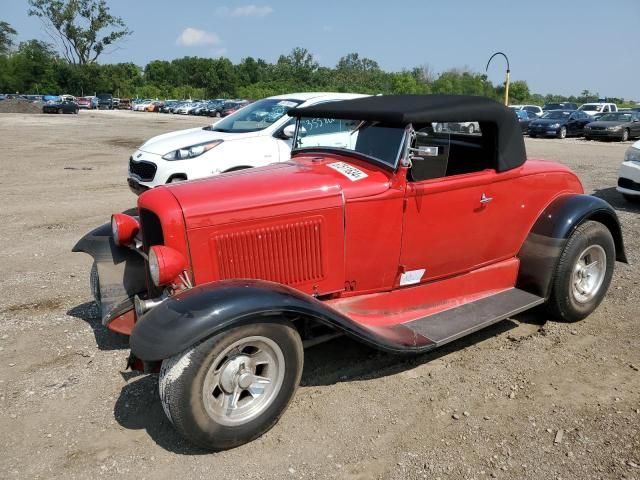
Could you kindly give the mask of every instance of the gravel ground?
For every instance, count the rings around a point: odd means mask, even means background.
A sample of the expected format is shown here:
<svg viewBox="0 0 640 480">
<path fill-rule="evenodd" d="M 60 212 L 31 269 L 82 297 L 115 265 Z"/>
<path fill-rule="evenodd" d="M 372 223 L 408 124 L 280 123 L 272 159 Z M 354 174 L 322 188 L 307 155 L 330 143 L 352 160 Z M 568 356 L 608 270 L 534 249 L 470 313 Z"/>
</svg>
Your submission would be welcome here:
<svg viewBox="0 0 640 480">
<path fill-rule="evenodd" d="M 401 479 L 640 479 L 640 352 L 638 348 L 640 208 L 624 202 L 614 189 L 620 162 L 628 144 L 587 142 L 583 140 L 526 139 L 529 155 L 562 161 L 579 173 L 587 191 L 610 201 L 621 217 L 631 266 L 618 264 L 610 290 L 601 307 L 585 321 L 573 325 L 549 321 L 538 312 L 520 315 L 424 356 L 402 359 L 374 351 L 343 338 L 308 350 L 301 388 L 281 421 L 267 435 L 243 447 L 216 454 L 206 453 L 181 440 L 165 418 L 157 394 L 157 377 L 125 371 L 127 340 L 102 328 L 87 285 L 91 257 L 69 251 L 82 234 L 108 220 L 110 213 L 134 206 L 135 198 L 125 184 L 128 156 L 143 140 L 155 134 L 205 123 L 207 119 L 129 112 L 81 112 L 78 116 L 0 114 L 0 135 L 3 145 L 0 208 L 0 403 L 0 478 L 146 478 L 284 479 L 288 478 Z"/>
</svg>

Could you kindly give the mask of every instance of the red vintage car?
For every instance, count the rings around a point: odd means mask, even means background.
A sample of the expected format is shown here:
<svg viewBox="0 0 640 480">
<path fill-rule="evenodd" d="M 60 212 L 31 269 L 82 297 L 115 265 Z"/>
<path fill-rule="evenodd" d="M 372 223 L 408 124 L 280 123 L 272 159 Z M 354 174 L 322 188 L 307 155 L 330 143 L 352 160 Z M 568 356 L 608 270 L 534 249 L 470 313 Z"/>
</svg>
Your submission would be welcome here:
<svg viewBox="0 0 640 480">
<path fill-rule="evenodd" d="M 399 354 L 423 353 L 542 303 L 553 316 L 566 321 L 582 320 L 600 304 L 611 281 L 615 260 L 626 262 L 620 225 L 613 209 L 603 200 L 585 194 L 577 176 L 562 164 L 527 158 L 518 118 L 506 107 L 486 98 L 459 96 L 370 96 L 289 110 L 295 122 L 280 133 L 294 143 L 291 161 L 158 188 L 140 195 L 135 213 L 113 215 L 112 222 L 89 233 L 73 249 L 93 255 L 92 285 L 106 327 L 130 336 L 130 366 L 147 371 L 160 370 L 159 391 L 165 412 L 177 430 L 194 443 L 213 450 L 235 447 L 258 437 L 274 425 L 291 400 L 302 374 L 304 347 L 343 334 L 378 349 Z M 475 133 L 437 131 L 434 125 L 448 122 L 478 122 L 480 129 Z"/>
</svg>

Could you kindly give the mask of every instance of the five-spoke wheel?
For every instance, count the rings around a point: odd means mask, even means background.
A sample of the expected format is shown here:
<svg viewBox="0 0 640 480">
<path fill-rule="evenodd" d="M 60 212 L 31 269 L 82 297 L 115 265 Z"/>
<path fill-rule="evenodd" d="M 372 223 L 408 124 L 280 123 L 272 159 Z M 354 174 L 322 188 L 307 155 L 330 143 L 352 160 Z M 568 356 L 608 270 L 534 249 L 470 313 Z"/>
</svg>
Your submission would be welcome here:
<svg viewBox="0 0 640 480">
<path fill-rule="evenodd" d="M 217 450 L 232 448 L 248 442 L 260 436 L 270 429 L 284 412 L 295 392 L 301 377 L 303 362 L 303 351 L 300 336 L 292 324 L 284 319 L 266 323 L 253 323 L 229 329 L 207 339 L 190 349 L 163 361 L 159 381 L 160 396 L 165 413 L 180 433 L 194 443 L 208 449 Z"/>
</svg>

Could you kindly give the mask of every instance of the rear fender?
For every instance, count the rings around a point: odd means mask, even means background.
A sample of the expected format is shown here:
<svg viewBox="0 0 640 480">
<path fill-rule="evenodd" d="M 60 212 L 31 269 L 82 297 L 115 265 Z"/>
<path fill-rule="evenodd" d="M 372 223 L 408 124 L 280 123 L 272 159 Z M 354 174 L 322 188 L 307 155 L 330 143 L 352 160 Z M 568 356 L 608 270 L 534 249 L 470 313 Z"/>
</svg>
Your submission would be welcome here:
<svg viewBox="0 0 640 480">
<path fill-rule="evenodd" d="M 331 327 L 375 348 L 395 353 L 414 353 L 428 349 L 433 345 L 429 340 L 401 327 L 391 328 L 364 327 L 313 297 L 281 284 L 259 280 L 229 280 L 204 284 L 170 297 L 138 319 L 131 334 L 130 343 L 132 354 L 141 360 L 148 362 L 160 361 L 181 352 L 207 338 L 229 328 L 256 322 L 269 322 L 283 317 L 311 319 Z"/>
<path fill-rule="evenodd" d="M 143 257 L 138 253 L 128 248 L 117 246 L 112 237 L 111 224 L 105 224 L 93 230 L 80 239 L 73 248 L 72 252 L 85 252 L 94 258 L 98 273 L 98 286 L 102 323 L 107 326 L 114 319 L 133 308 L 132 298 L 137 294 L 142 294 L 146 292 L 146 271 Z"/>
<path fill-rule="evenodd" d="M 517 287 L 543 297 L 548 298 L 554 273 L 560 256 L 567 240 L 576 228 L 585 221 L 591 220 L 600 222 L 608 228 L 614 240 L 617 261 L 627 263 L 627 259 L 620 224 L 614 209 L 605 201 L 597 197 L 581 194 L 570 194 L 561 196 L 552 201 L 540 215 L 526 239 L 518 255 L 520 262 L 520 269 L 517 283 Z"/>
</svg>

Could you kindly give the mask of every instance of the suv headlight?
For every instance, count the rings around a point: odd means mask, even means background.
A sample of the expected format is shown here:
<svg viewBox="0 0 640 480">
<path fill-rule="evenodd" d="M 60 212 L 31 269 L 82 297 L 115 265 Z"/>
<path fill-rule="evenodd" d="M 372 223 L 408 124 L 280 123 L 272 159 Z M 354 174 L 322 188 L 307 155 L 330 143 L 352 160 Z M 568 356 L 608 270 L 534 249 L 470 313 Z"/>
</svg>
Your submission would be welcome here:
<svg viewBox="0 0 640 480">
<path fill-rule="evenodd" d="M 629 161 L 637 163 L 640 163 L 640 148 L 637 148 L 633 146 L 632 146 L 627 149 L 627 150 L 625 154 L 624 161 Z"/>
<path fill-rule="evenodd" d="M 183 160 L 197 157 L 223 143 L 223 140 L 215 140 L 215 141 L 198 144 L 183 148 L 172 151 L 162 156 L 163 159 L 171 161 L 178 160 Z"/>
</svg>

